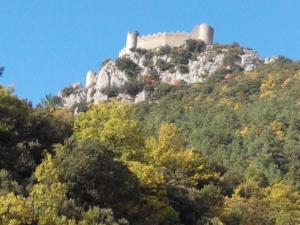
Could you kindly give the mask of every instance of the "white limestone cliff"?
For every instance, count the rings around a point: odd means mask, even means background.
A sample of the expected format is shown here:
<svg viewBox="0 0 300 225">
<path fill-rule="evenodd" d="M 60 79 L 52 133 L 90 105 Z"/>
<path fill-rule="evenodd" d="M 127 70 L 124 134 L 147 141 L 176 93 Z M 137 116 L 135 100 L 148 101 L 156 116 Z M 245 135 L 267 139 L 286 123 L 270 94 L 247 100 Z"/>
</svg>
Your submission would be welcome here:
<svg viewBox="0 0 300 225">
<path fill-rule="evenodd" d="M 92 104 L 101 101 L 105 101 L 109 99 L 109 97 L 104 90 L 111 87 L 119 88 L 129 81 L 127 74 L 119 69 L 114 60 L 108 60 L 97 73 L 89 71 L 86 76 L 86 84 L 84 88 L 78 84 L 74 84 L 72 87 L 73 92 L 71 94 L 67 95 L 60 94 L 63 100 L 64 107 L 70 108 L 75 105 L 83 102 Z M 172 85 L 179 81 L 190 84 L 203 82 L 218 69 L 224 66 L 223 60 L 229 49 L 225 46 L 219 46 L 216 50 L 213 45 L 208 45 L 205 51 L 198 54 L 196 58 L 190 59 L 187 65 L 188 71 L 187 73 L 180 72 L 176 66 L 174 71 L 161 71 L 156 65 L 156 61 L 161 60 L 167 62 L 171 62 L 171 55 L 153 56 L 152 59 L 154 68 L 158 73 L 160 82 Z M 255 51 L 242 47 L 239 55 L 240 61 L 236 63 L 245 71 L 252 71 L 262 62 Z M 123 57 L 130 59 L 140 67 L 140 73 L 136 74 L 138 80 L 142 80 L 149 70 L 149 68 L 144 65 L 145 56 L 143 54 L 136 52 L 132 52 Z M 130 101 L 137 103 L 148 99 L 149 95 L 145 90 L 143 90 L 135 96 L 131 96 L 125 93 L 118 93 L 115 99 Z M 272 58 L 273 59 L 265 60 L 265 63 L 276 60 Z"/>
</svg>

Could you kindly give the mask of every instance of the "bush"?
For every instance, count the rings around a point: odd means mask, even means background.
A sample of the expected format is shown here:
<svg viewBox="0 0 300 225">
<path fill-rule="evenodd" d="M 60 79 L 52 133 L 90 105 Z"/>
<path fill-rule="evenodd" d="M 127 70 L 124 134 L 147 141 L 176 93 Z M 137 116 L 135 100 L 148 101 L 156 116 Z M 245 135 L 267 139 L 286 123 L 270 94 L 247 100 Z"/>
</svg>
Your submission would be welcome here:
<svg viewBox="0 0 300 225">
<path fill-rule="evenodd" d="M 185 49 L 179 48 L 178 49 L 174 49 L 172 52 L 171 58 L 173 63 L 173 64 L 177 65 L 182 64 L 187 65 L 192 56 L 192 53 L 189 51 Z"/>
<path fill-rule="evenodd" d="M 151 69 L 154 67 L 154 64 L 152 59 L 147 59 L 145 58 L 142 63 L 144 67 L 147 67 Z"/>
<path fill-rule="evenodd" d="M 144 56 L 146 60 L 149 59 L 153 59 L 154 55 L 153 51 L 149 50 L 145 53 L 145 55 Z"/>
<path fill-rule="evenodd" d="M 205 47 L 205 43 L 203 41 L 199 40 L 188 39 L 186 42 L 186 49 L 191 52 L 196 52 L 200 53 L 204 51 L 206 46 Z"/>
<path fill-rule="evenodd" d="M 153 68 L 154 66 L 153 59 L 154 55 L 153 51 L 150 50 L 148 51 L 144 54 L 145 59 L 143 61 L 143 66 L 150 68 Z"/>
<path fill-rule="evenodd" d="M 65 97 L 72 95 L 70 94 L 75 94 L 76 90 L 77 89 L 72 86 L 68 86 L 70 87 L 65 87 L 62 91 L 62 96 Z"/>
<path fill-rule="evenodd" d="M 136 51 L 134 52 L 136 52 L 143 55 L 147 53 L 149 51 L 147 50 L 142 48 L 138 48 L 134 50 Z"/>
<path fill-rule="evenodd" d="M 159 79 L 159 74 L 157 70 L 155 69 L 150 69 L 152 70 L 148 70 L 146 75 L 144 77 L 145 81 L 147 79 L 154 81 L 158 81 Z"/>
<path fill-rule="evenodd" d="M 39 108 L 56 107 L 62 107 L 63 105 L 63 101 L 61 97 L 57 96 L 52 96 L 51 94 L 47 94 L 44 99 L 42 99 L 40 103 L 36 106 Z"/>
<path fill-rule="evenodd" d="M 165 60 L 159 59 L 156 61 L 156 67 L 162 71 L 165 71 L 173 67 L 175 67 L 170 63 L 166 62 Z"/>
<path fill-rule="evenodd" d="M 103 60 L 102 64 L 101 62 L 101 67 L 99 68 L 103 68 L 111 59 L 109 58 L 105 58 L 107 59 Z"/>
<path fill-rule="evenodd" d="M 165 46 L 160 47 L 156 53 L 157 56 L 169 55 L 171 53 L 172 49 L 169 45 L 165 45 Z"/>
<path fill-rule="evenodd" d="M 119 89 L 120 93 L 123 93 L 128 94 L 132 96 L 134 96 L 143 90 L 143 84 L 141 82 L 134 80 L 133 81 L 129 81 L 127 82 Z"/>
<path fill-rule="evenodd" d="M 176 68 L 174 66 L 170 68 L 169 71 L 171 73 L 175 73 L 176 72 Z"/>
<path fill-rule="evenodd" d="M 108 86 L 100 90 L 101 92 L 109 97 L 116 97 L 120 92 L 119 88 L 115 86 Z"/>
<path fill-rule="evenodd" d="M 75 112 L 79 113 L 80 112 L 85 112 L 89 109 L 88 108 L 87 102 L 79 102 L 81 103 L 76 103 L 71 107 L 71 111 L 74 113 Z"/>
<path fill-rule="evenodd" d="M 140 74 L 141 69 L 135 62 L 127 58 L 123 57 L 122 58 L 118 58 L 116 61 L 116 65 L 117 67 L 120 71 L 124 71 L 130 78 L 134 78 L 136 77 L 139 72 Z"/>
<path fill-rule="evenodd" d="M 176 68 L 178 68 L 178 70 L 181 74 L 185 73 L 189 73 L 189 67 L 186 65 L 180 65 Z"/>
<path fill-rule="evenodd" d="M 147 92 L 153 92 L 154 90 L 154 86 L 149 84 L 145 84 L 144 86 L 144 90 Z"/>
<path fill-rule="evenodd" d="M 166 95 L 170 92 L 172 91 L 172 86 L 168 84 L 164 83 L 160 83 L 155 89 L 153 93 L 152 92 L 152 97 L 153 97 L 157 99 L 158 99 Z"/>
<path fill-rule="evenodd" d="M 239 54 L 233 51 L 228 51 L 225 55 L 223 61 L 223 63 L 227 66 L 235 65 L 236 64 L 240 62 L 241 62 L 241 58 Z"/>
</svg>

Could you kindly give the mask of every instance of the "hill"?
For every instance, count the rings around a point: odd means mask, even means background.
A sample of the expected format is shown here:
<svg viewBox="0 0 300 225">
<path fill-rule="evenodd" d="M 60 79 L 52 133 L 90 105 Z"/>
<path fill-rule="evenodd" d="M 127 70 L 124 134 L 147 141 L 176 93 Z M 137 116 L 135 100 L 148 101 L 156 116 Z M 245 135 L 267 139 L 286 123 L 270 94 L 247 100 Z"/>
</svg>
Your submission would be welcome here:
<svg viewBox="0 0 300 225">
<path fill-rule="evenodd" d="M 66 88 L 57 96 L 48 96 L 35 108 L 27 101 L 17 98 L 9 88 L 0 87 L 0 224 L 41 225 L 116 225 L 120 224 L 147 225 L 273 225 L 300 224 L 300 93 L 300 63 L 281 57 L 261 60 L 254 51 L 237 45 L 206 45 L 199 41 L 188 40 L 183 46 L 171 48 L 167 46 L 152 50 L 137 49 L 124 57 L 104 62 L 97 74 L 89 73 L 86 87 L 77 84 Z"/>
<path fill-rule="evenodd" d="M 137 102 L 157 99 L 160 90 L 164 84 L 173 85 L 177 85 L 182 82 L 187 84 L 200 83 L 204 82 L 217 71 L 223 70 L 224 73 L 231 73 L 235 71 L 252 71 L 259 65 L 263 63 L 259 58 L 256 52 L 248 48 L 243 48 L 236 44 L 230 45 L 206 45 L 203 41 L 188 39 L 185 44 L 178 47 L 165 46 L 147 50 L 143 49 L 137 49 L 115 60 L 105 60 L 97 74 L 90 71 L 87 73 L 86 84 L 84 87 L 77 83 L 63 89 L 59 94 L 62 106 L 69 108 L 87 108 L 82 106 L 84 105 L 96 103 L 113 97 L 122 100 L 127 100 Z"/>
</svg>

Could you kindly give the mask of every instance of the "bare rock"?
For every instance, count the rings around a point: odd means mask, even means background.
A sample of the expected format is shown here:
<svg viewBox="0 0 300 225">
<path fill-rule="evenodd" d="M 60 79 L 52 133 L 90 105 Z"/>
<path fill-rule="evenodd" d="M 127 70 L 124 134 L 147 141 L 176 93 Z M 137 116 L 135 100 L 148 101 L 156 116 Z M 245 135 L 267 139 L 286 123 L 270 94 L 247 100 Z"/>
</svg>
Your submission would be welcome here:
<svg viewBox="0 0 300 225">
<path fill-rule="evenodd" d="M 135 100 L 134 98 L 134 103 L 137 103 L 147 100 L 148 96 L 148 93 L 144 90 L 142 91 L 136 95 Z"/>
</svg>

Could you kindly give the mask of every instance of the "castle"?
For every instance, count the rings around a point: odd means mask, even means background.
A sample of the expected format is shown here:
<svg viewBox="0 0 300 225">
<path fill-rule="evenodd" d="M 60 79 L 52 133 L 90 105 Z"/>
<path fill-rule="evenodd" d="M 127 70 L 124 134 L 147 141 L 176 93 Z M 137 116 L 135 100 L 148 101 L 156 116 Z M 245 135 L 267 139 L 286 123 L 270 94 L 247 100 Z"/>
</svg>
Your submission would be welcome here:
<svg viewBox="0 0 300 225">
<path fill-rule="evenodd" d="M 132 50 L 139 48 L 146 49 L 151 49 L 166 45 L 168 45 L 172 47 L 176 47 L 184 44 L 186 40 L 191 39 L 201 40 L 208 44 L 213 44 L 214 29 L 206 23 L 203 23 L 193 28 L 192 32 L 188 33 L 189 32 L 183 32 L 167 33 L 165 32 L 161 33 L 157 33 L 150 35 L 139 36 L 139 34 L 137 31 L 133 32 L 129 32 L 127 35 L 126 46 L 119 52 L 119 58 L 127 54 Z"/>
</svg>

